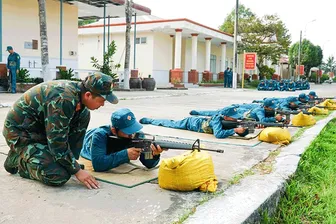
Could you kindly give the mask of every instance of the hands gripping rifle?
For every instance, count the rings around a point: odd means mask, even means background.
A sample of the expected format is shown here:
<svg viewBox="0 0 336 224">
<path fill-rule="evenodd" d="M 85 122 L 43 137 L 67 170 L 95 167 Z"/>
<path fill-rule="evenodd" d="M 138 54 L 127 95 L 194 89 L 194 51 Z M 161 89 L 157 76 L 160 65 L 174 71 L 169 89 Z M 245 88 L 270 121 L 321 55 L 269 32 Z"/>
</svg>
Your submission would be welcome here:
<svg viewBox="0 0 336 224">
<path fill-rule="evenodd" d="M 291 113 L 292 115 L 296 115 L 302 112 L 303 114 L 312 115 L 316 115 L 315 112 L 309 112 L 304 110 L 302 111 L 294 111 L 280 110 L 276 110 L 276 114 L 277 113 L 281 115 L 285 115 L 286 116 L 286 120 L 288 124 L 290 121 L 290 117 Z"/>
<path fill-rule="evenodd" d="M 157 140 L 156 141 L 155 136 L 149 136 L 152 138 L 150 139 L 135 138 L 135 139 L 122 138 L 114 136 L 109 136 L 110 148 L 116 146 L 122 146 L 121 149 L 130 148 L 132 147 L 139 148 L 143 149 L 142 153 L 144 154 L 145 159 L 153 159 L 153 156 L 151 148 L 150 149 L 151 144 L 158 145 L 163 149 L 166 150 L 170 149 L 179 150 L 195 150 L 202 151 L 200 150 L 209 151 L 220 153 L 224 153 L 224 150 L 217 150 L 201 148 L 200 145 L 200 140 L 198 139 L 192 144 L 185 143 L 166 140 Z M 120 150 L 112 150 L 112 152 L 118 151 Z"/>
</svg>

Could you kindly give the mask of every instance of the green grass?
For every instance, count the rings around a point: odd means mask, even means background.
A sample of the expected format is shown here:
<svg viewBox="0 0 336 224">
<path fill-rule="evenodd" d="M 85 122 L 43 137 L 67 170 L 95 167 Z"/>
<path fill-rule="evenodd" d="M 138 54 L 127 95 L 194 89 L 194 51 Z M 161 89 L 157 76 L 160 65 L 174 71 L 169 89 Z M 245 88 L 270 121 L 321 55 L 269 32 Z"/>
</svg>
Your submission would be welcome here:
<svg viewBox="0 0 336 224">
<path fill-rule="evenodd" d="M 273 217 L 268 217 L 264 215 L 262 223 L 336 223 L 336 137 L 336 119 L 332 119 L 308 148 L 302 156 L 297 171 L 287 186 L 284 194 L 280 201 L 276 212 Z"/>
</svg>

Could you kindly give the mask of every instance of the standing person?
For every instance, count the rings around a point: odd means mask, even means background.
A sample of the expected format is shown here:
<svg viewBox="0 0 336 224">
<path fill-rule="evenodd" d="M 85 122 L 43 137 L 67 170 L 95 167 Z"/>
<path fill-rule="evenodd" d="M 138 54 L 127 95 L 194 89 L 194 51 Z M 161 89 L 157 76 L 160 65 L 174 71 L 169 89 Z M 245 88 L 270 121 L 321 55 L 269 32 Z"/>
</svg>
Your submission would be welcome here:
<svg viewBox="0 0 336 224">
<path fill-rule="evenodd" d="M 15 52 L 14 51 L 12 46 L 7 46 L 7 51 L 10 53 L 7 60 L 7 69 L 9 76 L 10 82 L 10 86 L 11 88 L 7 91 L 11 91 L 12 93 L 16 93 L 16 76 L 19 72 L 20 68 L 20 62 L 21 58 L 19 54 Z"/>
<path fill-rule="evenodd" d="M 24 178 L 36 180 L 50 186 L 61 186 L 69 180 L 71 175 L 75 175 L 78 180 L 84 184 L 90 189 L 99 187 L 95 178 L 82 169 L 76 160 L 79 156 L 82 146 L 83 141 L 90 119 L 90 114 L 89 110 L 95 110 L 104 105 L 105 100 L 114 104 L 118 103 L 117 97 L 111 91 L 112 77 L 100 73 L 96 73 L 87 77 L 83 82 L 61 80 L 46 82 L 40 84 L 32 88 L 26 92 L 16 101 L 11 109 L 8 113 L 4 123 L 3 134 L 10 149 L 4 164 L 6 171 L 12 174 L 19 172 L 19 175 Z"/>
<path fill-rule="evenodd" d="M 228 87 L 231 88 L 232 88 L 233 74 L 232 68 L 231 67 L 228 73 L 229 74 L 228 77 Z"/>
<path fill-rule="evenodd" d="M 229 85 L 228 80 L 229 72 L 230 70 L 228 66 L 227 68 L 224 72 L 224 88 L 228 87 Z"/>
</svg>

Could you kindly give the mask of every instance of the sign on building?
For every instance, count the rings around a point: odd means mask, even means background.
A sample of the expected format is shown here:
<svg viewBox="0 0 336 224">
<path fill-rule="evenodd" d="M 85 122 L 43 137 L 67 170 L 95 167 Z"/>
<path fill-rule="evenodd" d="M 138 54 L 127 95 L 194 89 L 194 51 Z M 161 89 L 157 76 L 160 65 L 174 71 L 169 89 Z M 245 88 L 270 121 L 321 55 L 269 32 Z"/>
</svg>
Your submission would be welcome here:
<svg viewBox="0 0 336 224">
<path fill-rule="evenodd" d="M 255 70 L 256 68 L 257 54 L 255 53 L 244 53 L 244 70 Z"/>
<path fill-rule="evenodd" d="M 300 71 L 300 75 L 304 75 L 304 65 L 300 65 Z M 296 74 L 299 74 L 298 72 L 299 68 L 298 70 L 298 65 L 296 65 Z"/>
</svg>

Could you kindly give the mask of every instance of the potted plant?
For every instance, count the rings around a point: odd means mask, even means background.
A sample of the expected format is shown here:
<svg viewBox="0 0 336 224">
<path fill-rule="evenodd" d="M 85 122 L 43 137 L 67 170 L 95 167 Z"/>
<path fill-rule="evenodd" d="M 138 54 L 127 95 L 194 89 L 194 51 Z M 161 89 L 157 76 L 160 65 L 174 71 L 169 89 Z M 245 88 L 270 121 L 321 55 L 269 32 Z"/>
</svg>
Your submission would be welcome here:
<svg viewBox="0 0 336 224">
<path fill-rule="evenodd" d="M 153 79 L 149 73 L 148 78 L 143 78 L 142 83 L 142 88 L 146 89 L 146 91 L 154 91 L 156 83 L 154 77 Z"/>
<path fill-rule="evenodd" d="M 36 85 L 38 83 L 34 83 L 34 79 L 30 78 L 30 75 L 28 70 L 24 68 L 21 68 L 18 73 L 17 75 L 16 90 L 17 92 L 21 92 L 21 93 L 26 91 Z"/>
<path fill-rule="evenodd" d="M 184 84 L 182 84 L 180 79 L 178 78 L 174 78 L 173 80 L 172 78 L 172 82 L 174 86 L 174 87 L 179 88 L 184 87 Z"/>
</svg>

